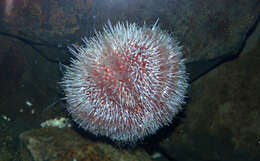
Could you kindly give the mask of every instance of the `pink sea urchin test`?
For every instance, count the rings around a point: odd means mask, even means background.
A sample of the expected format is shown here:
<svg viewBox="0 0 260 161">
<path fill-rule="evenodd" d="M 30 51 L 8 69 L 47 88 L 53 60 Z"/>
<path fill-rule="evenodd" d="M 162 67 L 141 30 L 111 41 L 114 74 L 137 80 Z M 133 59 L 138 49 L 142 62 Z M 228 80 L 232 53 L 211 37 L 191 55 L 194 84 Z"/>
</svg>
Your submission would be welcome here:
<svg viewBox="0 0 260 161">
<path fill-rule="evenodd" d="M 156 24 L 151 28 L 146 26 L 140 27 L 135 24 L 124 23 L 118 23 L 113 27 L 109 22 L 108 26 L 105 26 L 103 32 L 97 33 L 95 37 L 89 39 L 83 38 L 84 45 L 80 46 L 75 46 L 70 50 L 75 56 L 70 66 L 66 67 L 66 71 L 62 80 L 61 84 L 65 92 L 65 98 L 68 104 L 67 108 L 73 119 L 84 129 L 96 135 L 104 135 L 116 141 L 130 142 L 134 142 L 150 134 L 154 133 L 161 127 L 169 124 L 180 109 L 184 101 L 187 85 L 187 78 L 184 64 L 182 56 L 181 48 L 175 38 L 166 32 L 161 30 Z"/>
</svg>

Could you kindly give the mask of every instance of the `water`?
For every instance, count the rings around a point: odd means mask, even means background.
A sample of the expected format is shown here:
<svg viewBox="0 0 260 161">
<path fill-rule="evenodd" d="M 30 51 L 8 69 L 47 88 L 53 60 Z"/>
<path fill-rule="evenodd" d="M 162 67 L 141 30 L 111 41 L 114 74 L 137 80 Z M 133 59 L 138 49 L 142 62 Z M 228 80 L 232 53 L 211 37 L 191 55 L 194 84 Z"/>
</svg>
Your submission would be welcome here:
<svg viewBox="0 0 260 161">
<path fill-rule="evenodd" d="M 0 160 L 6 161 L 35 160 L 90 160 L 117 160 L 121 157 L 125 160 L 161 160 L 186 161 L 190 160 L 211 161 L 255 161 L 260 160 L 259 149 L 260 123 L 259 99 L 259 40 L 259 11 L 260 5 L 258 0 L 245 1 L 241 0 L 220 1 L 182 0 L 142 0 L 79 0 L 75 1 L 61 0 L 1 0 L 0 6 Z M 178 114 L 170 125 L 163 128 L 156 133 L 134 144 L 115 143 L 105 137 L 93 135 L 83 130 L 71 121 L 72 127 L 62 128 L 41 128 L 41 123 L 51 120 L 52 125 L 68 124 L 63 118 L 72 118 L 66 110 L 66 104 L 63 91 L 59 85 L 64 72 L 63 65 L 70 65 L 70 59 L 75 57 L 66 48 L 72 44 L 80 45 L 82 37 L 90 38 L 110 20 L 112 24 L 128 21 L 142 26 L 144 23 L 151 28 L 158 18 L 160 28 L 175 36 L 180 43 L 189 75 L 190 87 L 182 112 Z"/>
</svg>

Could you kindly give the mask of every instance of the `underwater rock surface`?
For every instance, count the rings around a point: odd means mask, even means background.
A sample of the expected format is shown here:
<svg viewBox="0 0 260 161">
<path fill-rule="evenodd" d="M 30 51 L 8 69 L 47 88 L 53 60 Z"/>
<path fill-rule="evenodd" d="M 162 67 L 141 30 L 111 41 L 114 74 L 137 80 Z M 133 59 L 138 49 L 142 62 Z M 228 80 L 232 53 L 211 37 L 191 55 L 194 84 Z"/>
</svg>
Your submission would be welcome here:
<svg viewBox="0 0 260 161">
<path fill-rule="evenodd" d="M 180 1 L 166 0 L 162 2 L 155 0 L 137 1 L 139 0 L 124 1 L 90 0 L 64 1 L 40 0 L 23 0 L 18 2 L 14 1 L 13 8 L 9 15 L 0 15 L 3 20 L 0 24 L 1 31 L 22 35 L 31 40 L 39 40 L 53 44 L 57 44 L 67 39 L 76 40 L 80 37 L 85 36 L 89 37 L 94 29 L 100 30 L 109 18 L 113 22 L 120 20 L 126 21 L 135 22 L 141 25 L 145 20 L 147 24 L 153 24 L 158 17 L 160 20 L 161 27 L 174 32 L 184 47 L 184 51 L 189 62 L 204 59 L 208 60 L 223 56 L 231 55 L 237 52 L 242 44 L 250 27 L 255 23 L 259 15 L 259 11 L 260 5 L 258 0 L 231 0 L 227 1 L 223 0 L 216 1 L 212 0 L 205 1 L 201 0 L 184 0 Z M 3 1 L 0 5 L 2 8 L 6 7 Z"/>
<path fill-rule="evenodd" d="M 173 159 L 185 161 L 210 160 L 233 161 L 258 161 L 260 158 L 259 150 L 260 142 L 260 111 L 259 107 L 260 101 L 260 71 L 255 69 L 260 69 L 260 25 L 249 39 L 245 48 L 239 58 L 231 62 L 226 63 L 210 72 L 196 81 L 191 86 L 190 95 L 190 99 L 185 112 L 186 117 L 182 119 L 180 124 L 177 128 L 173 130 L 172 134 L 160 143 L 160 147 Z"/>
<path fill-rule="evenodd" d="M 27 131 L 21 134 L 20 137 L 21 146 L 20 147 L 21 157 L 23 161 L 44 161 L 48 160 L 73 161 L 116 161 L 120 160 L 129 161 L 151 161 L 151 159 L 145 151 L 141 149 L 135 149 L 131 151 L 121 149 L 113 147 L 112 145 L 100 142 L 94 142 L 82 137 L 73 130 L 69 128 L 55 128 L 52 127 L 48 128 L 44 128 Z"/>
</svg>

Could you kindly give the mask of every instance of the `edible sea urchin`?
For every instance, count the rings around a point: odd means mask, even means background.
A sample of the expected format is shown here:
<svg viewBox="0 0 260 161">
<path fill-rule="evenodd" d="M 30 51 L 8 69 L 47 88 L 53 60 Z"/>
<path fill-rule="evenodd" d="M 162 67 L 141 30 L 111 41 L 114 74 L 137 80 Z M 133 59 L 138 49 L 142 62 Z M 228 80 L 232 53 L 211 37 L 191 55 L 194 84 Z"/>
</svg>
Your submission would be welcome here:
<svg viewBox="0 0 260 161">
<path fill-rule="evenodd" d="M 134 142 L 150 134 L 154 133 L 161 127 L 170 123 L 181 108 L 181 104 L 183 104 L 187 86 L 187 78 L 182 56 L 181 48 L 176 40 L 171 35 L 166 32 L 161 30 L 156 24 L 151 28 L 144 26 L 140 27 L 135 24 L 124 23 L 117 23 L 114 27 L 109 23 L 104 28 L 103 32 L 97 34 L 92 39 L 83 38 L 84 45 L 80 46 L 74 46 L 74 49 L 70 49 L 71 53 L 77 57 L 71 61 L 71 65 L 67 67 L 63 78 L 61 84 L 65 92 L 68 109 L 73 119 L 83 128 L 96 135 L 105 135 L 113 140 L 127 142 Z"/>
</svg>

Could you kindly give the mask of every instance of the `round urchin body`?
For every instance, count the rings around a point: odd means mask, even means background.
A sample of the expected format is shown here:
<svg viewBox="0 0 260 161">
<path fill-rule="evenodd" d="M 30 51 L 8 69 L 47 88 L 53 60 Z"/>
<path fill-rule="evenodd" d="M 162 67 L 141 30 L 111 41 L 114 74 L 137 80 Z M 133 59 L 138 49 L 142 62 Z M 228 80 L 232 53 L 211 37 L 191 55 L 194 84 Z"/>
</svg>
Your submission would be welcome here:
<svg viewBox="0 0 260 161">
<path fill-rule="evenodd" d="M 67 109 L 75 121 L 84 129 L 96 135 L 105 135 L 113 140 L 127 142 L 134 142 L 150 134 L 154 133 L 161 127 L 170 123 L 183 104 L 187 86 L 187 78 L 183 61 L 181 49 L 178 43 L 171 35 L 166 32 L 161 30 L 156 24 L 151 28 L 145 26 L 140 27 L 135 24 L 124 23 L 117 23 L 114 27 L 109 23 L 101 33 L 96 33 L 96 36 L 90 39 L 83 38 L 84 45 L 75 47 L 69 50 L 77 57 L 71 61 L 71 65 L 67 67 L 63 78 L 61 84 L 65 92 L 65 98 L 68 104 Z"/>
</svg>

